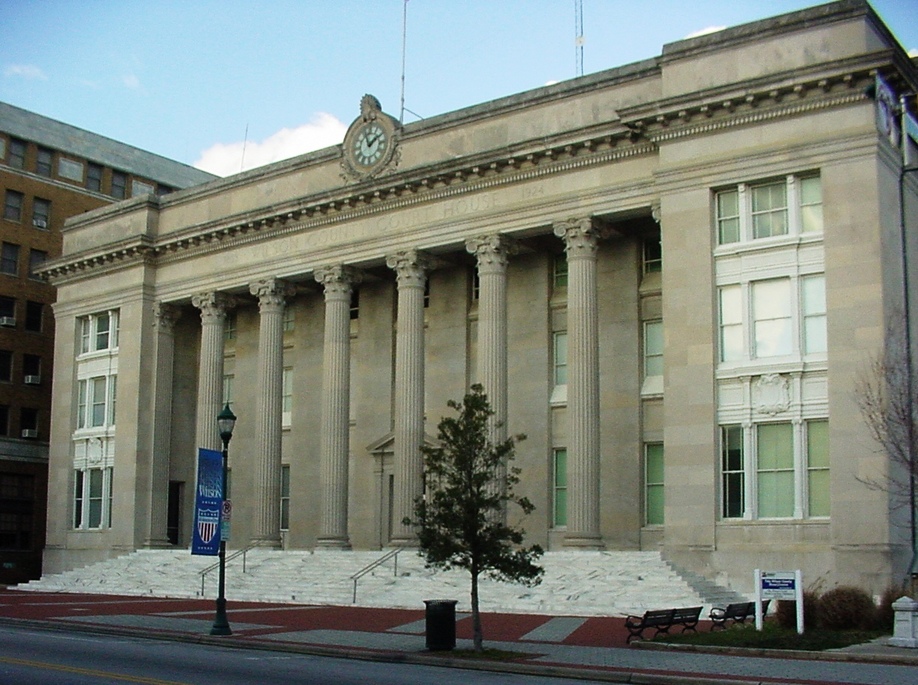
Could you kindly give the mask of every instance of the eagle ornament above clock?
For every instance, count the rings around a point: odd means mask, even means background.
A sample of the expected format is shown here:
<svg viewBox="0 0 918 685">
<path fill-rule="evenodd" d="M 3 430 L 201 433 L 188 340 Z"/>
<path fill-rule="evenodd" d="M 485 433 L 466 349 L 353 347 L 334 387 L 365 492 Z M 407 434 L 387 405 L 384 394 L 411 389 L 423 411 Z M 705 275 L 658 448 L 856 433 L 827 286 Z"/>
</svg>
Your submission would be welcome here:
<svg viewBox="0 0 918 685">
<path fill-rule="evenodd" d="M 380 103 L 374 96 L 367 94 L 361 100 L 361 114 L 349 127 L 344 139 L 343 148 L 343 165 L 346 179 L 361 180 L 374 177 L 395 161 L 398 141 L 399 125 L 396 120 L 382 111 Z"/>
</svg>

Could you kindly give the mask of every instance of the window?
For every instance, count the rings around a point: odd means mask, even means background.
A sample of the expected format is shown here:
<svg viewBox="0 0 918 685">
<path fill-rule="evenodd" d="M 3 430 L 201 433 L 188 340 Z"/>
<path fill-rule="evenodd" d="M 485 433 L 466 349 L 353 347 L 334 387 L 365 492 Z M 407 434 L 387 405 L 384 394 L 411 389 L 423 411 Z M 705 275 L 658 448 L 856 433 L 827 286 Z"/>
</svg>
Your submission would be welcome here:
<svg viewBox="0 0 918 685">
<path fill-rule="evenodd" d="M 745 474 L 743 440 L 743 430 L 741 426 L 725 426 L 721 428 L 722 470 L 722 517 L 727 518 L 742 518 L 745 514 Z"/>
<path fill-rule="evenodd" d="M 224 375 L 222 385 L 222 399 L 221 404 L 224 406 L 229 406 L 232 408 L 234 400 L 234 375 Z"/>
<path fill-rule="evenodd" d="M 827 351 L 827 315 L 825 293 L 825 278 L 822 273 L 803 276 L 771 279 L 722 286 L 719 290 L 719 341 L 721 362 L 738 362 L 792 356 L 824 355 Z M 746 326 L 747 320 L 751 335 L 747 341 Z"/>
<path fill-rule="evenodd" d="M 174 191 L 174 189 L 168 186 L 160 184 L 156 189 L 156 196 L 162 196 L 168 194 Z"/>
<path fill-rule="evenodd" d="M 280 503 L 280 529 L 285 531 L 289 529 L 290 493 L 290 466 L 286 465 L 282 465 L 281 476 Z"/>
<path fill-rule="evenodd" d="M 234 340 L 236 337 L 236 316 L 235 311 L 225 314 L 223 334 L 224 341 Z"/>
<path fill-rule="evenodd" d="M 116 386 L 117 375 L 99 376 L 79 381 L 78 388 L 78 405 L 77 428 L 100 428 L 115 425 Z"/>
<path fill-rule="evenodd" d="M 118 311 L 114 310 L 80 318 L 80 355 L 99 351 L 117 349 L 118 345 L 119 321 Z"/>
<path fill-rule="evenodd" d="M 828 420 L 814 419 L 798 424 L 787 422 L 757 424 L 745 429 L 740 425 L 721 426 L 722 459 L 721 466 L 722 490 L 722 518 L 762 519 L 829 517 L 829 484 Z M 745 458 L 745 445 L 749 445 L 754 454 L 754 464 Z"/>
<path fill-rule="evenodd" d="M 552 283 L 555 290 L 567 288 L 568 284 L 568 263 L 566 258 L 566 254 L 558 254 L 553 257 L 553 266 Z"/>
<path fill-rule="evenodd" d="M 98 529 L 111 526 L 112 478 L 112 467 L 106 468 L 94 468 L 75 471 L 74 492 L 74 529 Z"/>
<path fill-rule="evenodd" d="M 83 181 L 83 163 L 73 160 L 61 157 L 58 166 L 58 172 L 60 177 L 74 181 L 81 182 Z"/>
<path fill-rule="evenodd" d="M 29 407 L 22 407 L 20 410 L 20 427 L 23 432 L 23 437 L 26 437 L 26 431 L 31 431 L 36 432 L 38 429 L 38 419 L 39 413 L 37 408 Z"/>
<path fill-rule="evenodd" d="M 663 321 L 651 321 L 644 324 L 644 373 L 645 377 L 654 377 L 663 375 L 663 345 L 664 341 L 663 336 Z"/>
<path fill-rule="evenodd" d="M 25 169 L 26 142 L 22 140 L 11 138 L 9 142 L 9 153 L 8 162 L 9 166 L 21 169 Z"/>
<path fill-rule="evenodd" d="M 477 268 L 473 267 L 471 271 L 471 298 L 474 303 L 480 300 L 480 275 Z"/>
<path fill-rule="evenodd" d="M 567 331 L 558 331 L 553 334 L 553 374 L 554 386 L 567 385 Z"/>
<path fill-rule="evenodd" d="M 792 353 L 791 328 L 790 278 L 783 278 L 756 282 L 752 283 L 753 305 L 753 316 L 754 356 L 758 358 L 784 356 Z"/>
<path fill-rule="evenodd" d="M 0 252 L 0 273 L 18 277 L 18 266 L 20 249 L 19 245 L 11 243 L 3 242 Z"/>
<path fill-rule="evenodd" d="M 295 321 L 293 308 L 289 306 L 285 306 L 283 313 L 282 328 L 284 332 L 292 332 L 295 328 Z"/>
<path fill-rule="evenodd" d="M 743 184 L 716 192 L 715 197 L 716 228 L 719 246 L 785 236 L 793 236 L 823 232 L 821 181 L 819 175 L 797 176 L 790 175 L 782 179 L 754 184 Z"/>
<path fill-rule="evenodd" d="M 828 517 L 830 513 L 829 451 L 828 446 L 828 422 L 824 420 L 806 421 L 807 445 L 807 493 L 808 513 L 809 517 Z"/>
<path fill-rule="evenodd" d="M 50 226 L 51 201 L 36 197 L 33 201 L 32 223 L 34 227 L 47 230 Z"/>
<path fill-rule="evenodd" d="M 53 164 L 53 153 L 50 149 L 39 147 L 37 151 L 36 166 L 36 172 L 41 175 L 49 177 L 52 176 Z"/>
<path fill-rule="evenodd" d="M 554 527 L 564 527 L 567 523 L 567 452 L 566 448 L 553 449 L 552 480 L 552 523 Z"/>
<path fill-rule="evenodd" d="M 664 452 L 662 443 L 645 444 L 645 525 L 663 525 L 664 521 Z"/>
<path fill-rule="evenodd" d="M 127 177 L 125 173 L 118 171 L 112 171 L 111 191 L 110 195 L 118 199 L 123 199 L 126 197 L 127 183 Z"/>
<path fill-rule="evenodd" d="M 430 279 L 426 277 L 424 284 L 423 305 L 424 309 L 429 308 L 430 302 L 430 294 L 431 292 Z"/>
<path fill-rule="evenodd" d="M 20 222 L 22 216 L 23 194 L 17 191 L 11 190 L 7 190 L 5 196 L 4 214 L 3 218 L 10 221 Z"/>
<path fill-rule="evenodd" d="M 43 328 L 44 306 L 41 302 L 27 301 L 26 305 L 25 324 L 25 330 L 35 332 L 41 332 Z"/>
<path fill-rule="evenodd" d="M 29 278 L 41 280 L 40 279 L 36 272 L 47 260 L 48 256 L 47 252 L 42 250 L 32 249 L 30 251 L 29 268 Z"/>
<path fill-rule="evenodd" d="M 4 138 L 0 138 L 0 161 L 4 160 L 6 155 L 6 141 Z"/>
<path fill-rule="evenodd" d="M 643 274 L 658 273 L 662 271 L 662 249 L 661 242 L 659 237 L 645 239 L 643 242 Z"/>
<path fill-rule="evenodd" d="M 355 320 L 359 319 L 360 299 L 360 290 L 356 287 L 351 290 L 349 315 L 351 320 Z M 291 320 L 292 318 L 292 311 L 291 313 Z"/>
<path fill-rule="evenodd" d="M 22 372 L 26 383 L 36 384 L 29 379 L 40 379 L 41 373 L 41 357 L 37 355 L 25 353 L 23 356 L 23 370 Z"/>
<path fill-rule="evenodd" d="M 0 350 L 0 382 L 12 382 L 12 369 L 13 355 L 12 351 L 6 350 Z"/>
<path fill-rule="evenodd" d="M 87 172 L 86 185 L 88 189 L 98 192 L 102 191 L 103 166 L 89 162 L 87 168 Z"/>
<path fill-rule="evenodd" d="M 5 404 L 0 404 L 0 435 L 9 436 L 9 406 Z"/>
<path fill-rule="evenodd" d="M 132 197 L 136 197 L 147 194 L 154 194 L 154 187 L 152 184 L 136 180 L 132 180 L 131 195 Z"/>
<path fill-rule="evenodd" d="M 292 417 L 292 403 L 293 399 L 292 386 L 292 368 L 283 368 L 282 377 L 282 423 L 285 427 L 291 425 Z"/>
<path fill-rule="evenodd" d="M 25 474 L 3 473 L 0 476 L 0 499 L 3 503 L 0 512 L 0 549 L 9 550 L 30 550 L 33 543 L 32 529 L 34 509 L 35 489 L 34 476 Z"/>
<path fill-rule="evenodd" d="M 7 327 L 15 327 L 16 307 L 16 300 L 10 297 L 0 295 L 0 326 Z"/>
</svg>

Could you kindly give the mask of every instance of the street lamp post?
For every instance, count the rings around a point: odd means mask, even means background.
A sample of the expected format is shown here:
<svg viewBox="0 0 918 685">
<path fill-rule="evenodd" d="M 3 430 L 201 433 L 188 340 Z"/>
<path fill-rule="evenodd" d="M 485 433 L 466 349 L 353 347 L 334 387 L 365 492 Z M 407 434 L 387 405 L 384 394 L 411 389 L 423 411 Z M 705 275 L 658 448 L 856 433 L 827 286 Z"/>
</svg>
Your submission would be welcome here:
<svg viewBox="0 0 918 685">
<path fill-rule="evenodd" d="M 221 536 L 219 552 L 218 583 L 218 595 L 216 601 L 216 610 L 214 622 L 210 632 L 211 635 L 231 635 L 232 631 L 228 622 L 226 611 L 225 586 L 225 561 L 226 543 L 223 528 L 223 519 L 221 518 Z M 228 445 L 232 437 L 236 419 L 228 404 L 224 408 L 217 416 L 217 423 L 222 444 L 222 504 L 226 503 L 228 466 Z M 223 516 L 223 506 L 221 506 L 221 517 Z"/>
</svg>

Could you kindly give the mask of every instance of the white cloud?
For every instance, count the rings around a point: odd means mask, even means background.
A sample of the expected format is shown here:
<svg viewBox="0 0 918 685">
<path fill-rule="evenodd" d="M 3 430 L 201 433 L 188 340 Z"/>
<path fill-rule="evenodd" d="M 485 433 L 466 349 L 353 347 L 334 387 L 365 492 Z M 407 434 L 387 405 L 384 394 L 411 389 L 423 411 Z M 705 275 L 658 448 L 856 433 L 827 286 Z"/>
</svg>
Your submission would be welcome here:
<svg viewBox="0 0 918 685">
<path fill-rule="evenodd" d="M 711 26 L 691 33 L 684 37 L 688 39 L 694 38 L 724 30 L 727 26 Z"/>
<path fill-rule="evenodd" d="M 129 89 L 134 90 L 140 90 L 140 83 L 139 79 L 136 75 L 132 74 L 127 74 L 122 77 L 122 81 L 123 85 Z"/>
<path fill-rule="evenodd" d="M 347 126 L 331 114 L 317 113 L 309 122 L 292 129 L 284 128 L 261 141 L 254 141 L 227 143 L 218 143 L 203 151 L 193 166 L 220 176 L 227 176 L 246 170 L 340 143 L 343 139 Z"/>
<path fill-rule="evenodd" d="M 34 65 L 9 65 L 4 68 L 4 76 L 11 77 L 18 77 L 30 80 L 48 80 L 47 75 L 38 67 Z"/>
</svg>

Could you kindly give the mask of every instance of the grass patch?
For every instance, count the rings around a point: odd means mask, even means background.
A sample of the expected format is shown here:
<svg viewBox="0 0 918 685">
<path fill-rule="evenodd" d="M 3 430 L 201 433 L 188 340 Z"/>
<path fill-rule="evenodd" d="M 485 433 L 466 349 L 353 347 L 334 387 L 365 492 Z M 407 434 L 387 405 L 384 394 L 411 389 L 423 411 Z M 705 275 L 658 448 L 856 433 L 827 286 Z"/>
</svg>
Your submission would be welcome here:
<svg viewBox="0 0 918 685">
<path fill-rule="evenodd" d="M 803 635 L 798 635 L 796 631 L 787 629 L 769 621 L 765 623 L 762 631 L 757 631 L 754 625 L 735 625 L 726 630 L 668 635 L 661 635 L 656 641 L 678 644 L 685 644 L 764 649 L 818 651 L 841 648 L 857 644 L 869 642 L 888 633 L 887 631 L 870 631 L 860 630 L 838 631 L 815 628 L 807 628 Z"/>
</svg>

